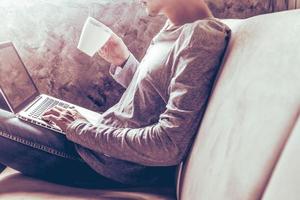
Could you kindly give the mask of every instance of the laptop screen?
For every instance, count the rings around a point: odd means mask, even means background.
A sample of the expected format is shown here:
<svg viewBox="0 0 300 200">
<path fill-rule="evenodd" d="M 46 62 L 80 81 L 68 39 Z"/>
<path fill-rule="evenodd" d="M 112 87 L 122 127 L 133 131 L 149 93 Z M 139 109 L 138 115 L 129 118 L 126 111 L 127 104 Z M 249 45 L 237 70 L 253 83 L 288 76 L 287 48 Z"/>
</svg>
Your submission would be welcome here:
<svg viewBox="0 0 300 200">
<path fill-rule="evenodd" d="M 13 110 L 14 111 L 27 100 L 31 98 L 38 93 L 36 88 L 24 65 L 14 47 L 12 43 L 0 44 L 0 84 L 2 91 L 4 94 L 6 99 L 9 103 Z"/>
</svg>

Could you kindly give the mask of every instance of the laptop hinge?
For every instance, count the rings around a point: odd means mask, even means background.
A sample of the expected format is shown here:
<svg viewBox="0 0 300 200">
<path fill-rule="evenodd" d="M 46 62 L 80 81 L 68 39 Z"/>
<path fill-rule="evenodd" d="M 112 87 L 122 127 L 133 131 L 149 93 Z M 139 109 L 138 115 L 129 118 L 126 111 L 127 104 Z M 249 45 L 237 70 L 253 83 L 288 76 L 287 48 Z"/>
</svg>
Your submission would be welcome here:
<svg viewBox="0 0 300 200">
<path fill-rule="evenodd" d="M 30 103 L 24 110 L 24 112 L 28 111 L 36 102 L 42 98 L 40 95 L 36 97 L 33 102 Z"/>
</svg>

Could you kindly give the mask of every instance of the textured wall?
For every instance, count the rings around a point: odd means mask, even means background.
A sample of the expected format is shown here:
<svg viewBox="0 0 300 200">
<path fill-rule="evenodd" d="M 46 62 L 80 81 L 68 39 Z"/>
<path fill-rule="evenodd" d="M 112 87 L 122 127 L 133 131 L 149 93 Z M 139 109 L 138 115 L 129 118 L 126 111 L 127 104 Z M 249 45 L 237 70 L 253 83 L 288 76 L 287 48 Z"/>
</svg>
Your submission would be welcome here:
<svg viewBox="0 0 300 200">
<path fill-rule="evenodd" d="M 289 9 L 293 9 L 300 8 L 300 0 L 205 0 L 215 15 L 221 18 L 245 18 L 261 14 L 272 12 L 281 11 Z"/>
<path fill-rule="evenodd" d="M 101 111 L 106 109 L 116 102 L 122 92 L 122 88 L 115 83 L 108 75 L 108 64 L 98 56 L 91 59 L 77 50 L 76 47 L 84 21 L 89 14 L 105 23 L 121 36 L 123 37 L 129 48 L 138 58 L 141 58 L 152 37 L 160 28 L 164 20 L 157 18 L 158 22 L 153 23 L 153 19 L 147 17 L 145 12 L 141 10 L 138 4 L 127 0 L 118 0 L 118 1 L 106 0 L 99 1 L 88 0 L 0 0 L 0 41 L 7 40 L 13 41 L 19 50 L 21 56 L 28 67 L 29 71 L 40 91 L 84 106 L 92 109 Z"/>
<path fill-rule="evenodd" d="M 109 65 L 98 56 L 91 59 L 77 50 L 76 47 L 82 26 L 87 16 L 90 15 L 98 19 L 108 25 L 118 34 L 122 37 L 129 48 L 138 58 L 142 57 L 151 39 L 157 32 L 164 23 L 164 18 L 160 17 L 154 18 L 147 17 L 145 11 L 137 4 L 135 0 L 13 0 L 0 0 L 0 41 L 7 40 L 13 41 L 19 50 L 20 54 L 28 68 L 37 86 L 42 93 L 47 93 L 89 108 L 95 110 L 101 111 L 105 110 L 117 101 L 123 90 L 120 86 L 115 83 L 108 74 L 108 69 Z M 239 18 L 243 18 L 263 13 L 267 13 L 274 9 L 268 0 L 206 0 L 216 16 L 220 17 Z"/>
<path fill-rule="evenodd" d="M 254 16 L 256 15 L 270 12 L 272 9 L 272 4 L 269 2 L 273 2 L 270 0 L 205 0 L 215 15 L 221 18 L 244 18 Z"/>
</svg>

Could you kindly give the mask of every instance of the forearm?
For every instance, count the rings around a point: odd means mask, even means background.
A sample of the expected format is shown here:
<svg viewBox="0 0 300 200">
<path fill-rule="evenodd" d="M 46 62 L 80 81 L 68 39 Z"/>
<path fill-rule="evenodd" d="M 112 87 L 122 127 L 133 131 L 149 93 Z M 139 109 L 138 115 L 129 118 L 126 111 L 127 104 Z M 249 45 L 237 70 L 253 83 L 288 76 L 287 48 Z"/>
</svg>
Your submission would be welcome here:
<svg viewBox="0 0 300 200">
<path fill-rule="evenodd" d="M 178 164 L 182 158 L 182 152 L 175 143 L 171 139 L 166 131 L 158 124 L 139 129 L 121 128 L 108 127 L 103 125 L 95 126 L 89 123 L 80 121 L 72 124 L 67 130 L 67 138 L 72 141 L 85 147 L 93 150 L 116 158 L 150 166 L 169 166 Z"/>
</svg>

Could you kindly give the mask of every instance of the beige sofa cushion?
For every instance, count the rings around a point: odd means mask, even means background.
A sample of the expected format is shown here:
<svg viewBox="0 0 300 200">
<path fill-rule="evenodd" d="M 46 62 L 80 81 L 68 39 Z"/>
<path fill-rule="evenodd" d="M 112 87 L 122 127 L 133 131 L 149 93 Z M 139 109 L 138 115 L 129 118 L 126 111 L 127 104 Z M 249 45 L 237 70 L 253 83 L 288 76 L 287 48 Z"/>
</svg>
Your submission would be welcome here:
<svg viewBox="0 0 300 200">
<path fill-rule="evenodd" d="M 299 156 L 300 150 L 300 111 L 299 114 L 298 119 L 294 127 L 291 135 L 283 152 L 277 165 L 276 166 L 271 179 L 265 192 L 263 200 L 281 200 L 285 199 L 294 200 L 300 199 L 300 192 L 299 188 L 300 184 L 300 160 Z"/>
<path fill-rule="evenodd" d="M 9 168 L 8 168 L 0 175 L 0 199 L 3 200 L 55 200 L 95 200 L 137 200 L 175 200 L 175 192 L 173 188 L 137 188 L 115 189 L 108 190 L 94 189 L 83 189 L 65 186 L 51 183 L 27 177 Z"/>
<path fill-rule="evenodd" d="M 191 153 L 184 166 L 179 189 L 181 200 L 202 199 L 207 200 L 226 199 L 235 200 L 260 199 L 268 182 L 280 154 L 290 133 L 300 109 L 300 55 L 300 10 L 292 11 L 254 17 L 243 21 L 233 33 L 225 59 L 224 65 L 216 84 L 205 115 Z"/>
</svg>

